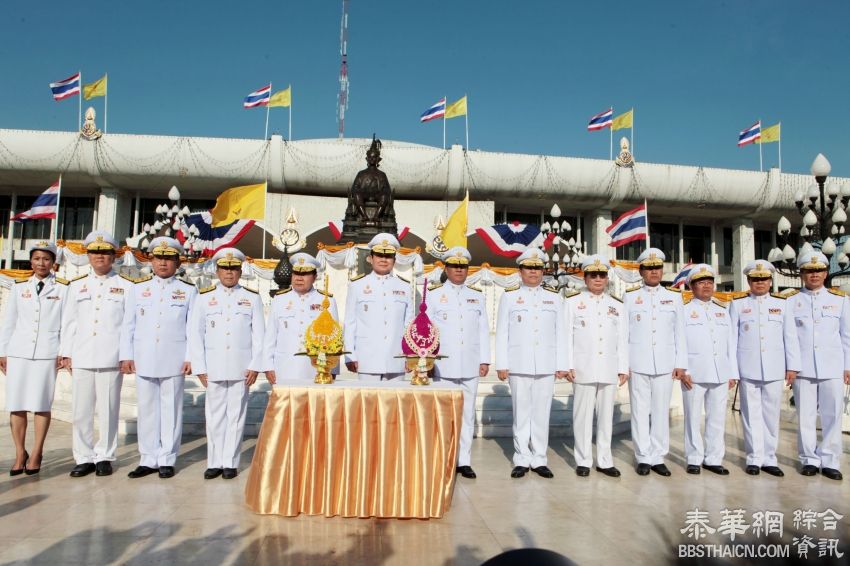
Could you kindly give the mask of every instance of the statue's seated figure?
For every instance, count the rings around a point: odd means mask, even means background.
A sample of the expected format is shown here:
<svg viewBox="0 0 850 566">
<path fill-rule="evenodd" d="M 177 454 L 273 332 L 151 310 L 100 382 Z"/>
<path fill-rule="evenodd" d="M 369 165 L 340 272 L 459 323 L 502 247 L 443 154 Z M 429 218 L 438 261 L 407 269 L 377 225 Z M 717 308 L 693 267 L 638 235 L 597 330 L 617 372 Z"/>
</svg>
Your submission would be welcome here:
<svg viewBox="0 0 850 566">
<path fill-rule="evenodd" d="M 345 217 L 345 222 L 358 221 L 362 226 L 375 225 L 381 222 L 395 222 L 392 190 L 386 174 L 379 169 L 381 144 L 380 140 L 374 139 L 367 153 L 366 158 L 368 167 L 358 172 L 349 193 L 349 202 Z"/>
</svg>

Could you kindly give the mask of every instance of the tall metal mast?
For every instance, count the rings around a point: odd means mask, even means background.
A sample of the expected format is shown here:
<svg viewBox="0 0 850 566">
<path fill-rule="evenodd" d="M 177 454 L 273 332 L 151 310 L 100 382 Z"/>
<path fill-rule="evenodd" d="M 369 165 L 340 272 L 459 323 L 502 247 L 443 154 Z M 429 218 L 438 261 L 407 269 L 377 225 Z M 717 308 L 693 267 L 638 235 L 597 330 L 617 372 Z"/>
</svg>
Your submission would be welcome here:
<svg viewBox="0 0 850 566">
<path fill-rule="evenodd" d="M 349 84 L 347 62 L 348 22 L 348 16 L 349 0 L 342 0 L 342 13 L 340 39 L 341 66 L 339 76 L 340 90 L 338 96 L 338 123 L 339 129 L 338 134 L 340 139 L 344 137 L 345 115 L 348 105 Z"/>
</svg>

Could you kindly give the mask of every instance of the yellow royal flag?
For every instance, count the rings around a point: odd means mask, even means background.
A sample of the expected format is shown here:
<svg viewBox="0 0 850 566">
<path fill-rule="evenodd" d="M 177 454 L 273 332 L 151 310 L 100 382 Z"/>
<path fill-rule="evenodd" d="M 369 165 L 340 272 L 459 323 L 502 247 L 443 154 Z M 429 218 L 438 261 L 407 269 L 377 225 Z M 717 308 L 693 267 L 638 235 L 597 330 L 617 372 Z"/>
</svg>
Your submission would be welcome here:
<svg viewBox="0 0 850 566">
<path fill-rule="evenodd" d="M 461 246 L 466 247 L 467 243 L 468 209 L 469 197 L 468 190 L 465 197 L 458 207 L 452 214 L 440 235 L 441 240 L 448 250 L 456 246 Z"/>
<path fill-rule="evenodd" d="M 776 125 L 766 128 L 761 131 L 761 136 L 760 140 L 757 140 L 756 143 L 766 143 L 779 142 L 781 138 L 781 123 L 776 124 Z"/>
<path fill-rule="evenodd" d="M 291 85 L 286 89 L 282 90 L 275 93 L 271 96 L 268 105 L 270 107 L 289 107 L 291 104 Z"/>
<path fill-rule="evenodd" d="M 96 81 L 83 86 L 83 95 L 85 100 L 88 100 L 97 97 L 107 96 L 107 75 L 105 75 Z"/>
<path fill-rule="evenodd" d="M 465 116 L 467 113 L 467 97 L 466 95 L 455 102 L 451 103 L 446 109 L 445 115 L 445 119 L 448 119 L 461 116 Z"/>
<path fill-rule="evenodd" d="M 633 109 L 616 117 L 612 120 L 611 130 L 614 131 L 621 129 L 632 128 L 633 126 Z"/>
<path fill-rule="evenodd" d="M 230 224 L 237 220 L 246 219 L 263 220 L 265 213 L 265 205 L 266 183 L 235 187 L 227 190 L 220 194 L 216 200 L 216 204 L 211 211 L 213 228 Z"/>
</svg>

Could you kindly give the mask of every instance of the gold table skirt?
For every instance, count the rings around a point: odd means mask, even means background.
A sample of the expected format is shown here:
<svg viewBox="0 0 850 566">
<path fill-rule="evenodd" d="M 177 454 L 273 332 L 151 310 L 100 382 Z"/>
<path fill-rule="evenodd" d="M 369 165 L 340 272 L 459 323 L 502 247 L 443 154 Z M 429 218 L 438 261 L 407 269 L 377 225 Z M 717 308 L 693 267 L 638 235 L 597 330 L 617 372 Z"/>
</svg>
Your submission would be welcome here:
<svg viewBox="0 0 850 566">
<path fill-rule="evenodd" d="M 455 387 L 414 387 L 409 385 L 367 384 L 354 382 L 350 385 L 341 383 L 325 386 L 304 385 L 278 386 L 272 390 L 259 435 L 246 487 L 246 503 L 255 513 L 294 516 L 300 514 L 354 517 L 439 518 L 449 509 L 453 492 L 463 406 L 462 391 Z"/>
</svg>

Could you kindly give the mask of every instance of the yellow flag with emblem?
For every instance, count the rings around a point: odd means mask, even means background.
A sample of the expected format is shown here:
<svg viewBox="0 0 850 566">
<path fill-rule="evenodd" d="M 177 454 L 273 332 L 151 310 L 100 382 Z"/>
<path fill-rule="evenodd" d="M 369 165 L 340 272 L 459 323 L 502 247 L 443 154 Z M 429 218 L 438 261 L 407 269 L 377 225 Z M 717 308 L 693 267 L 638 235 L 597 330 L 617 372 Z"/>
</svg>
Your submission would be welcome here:
<svg viewBox="0 0 850 566">
<path fill-rule="evenodd" d="M 779 142 L 781 138 L 781 123 L 776 124 L 776 125 L 766 128 L 761 131 L 761 138 L 754 143 L 766 143 Z"/>
<path fill-rule="evenodd" d="M 633 126 L 633 109 L 616 117 L 612 120 L 611 130 L 614 131 L 621 129 L 632 128 Z"/>
<path fill-rule="evenodd" d="M 216 204 L 210 211 L 212 218 L 212 227 L 218 227 L 230 224 L 237 220 L 246 219 L 263 220 L 265 215 L 265 205 L 266 183 L 235 187 L 227 190 L 220 194 L 216 200 Z"/>
<path fill-rule="evenodd" d="M 107 75 L 105 75 L 96 81 L 83 86 L 83 95 L 85 100 L 89 100 L 95 97 L 99 97 L 106 96 L 107 92 Z"/>
<path fill-rule="evenodd" d="M 445 119 L 448 119 L 461 116 L 465 116 L 467 113 L 467 95 L 447 106 L 445 114 Z"/>
<path fill-rule="evenodd" d="M 291 104 L 291 85 L 286 89 L 282 90 L 275 93 L 271 96 L 268 105 L 270 107 L 289 107 Z"/>
<path fill-rule="evenodd" d="M 445 227 L 440 234 L 440 238 L 447 250 L 457 246 L 467 247 L 468 206 L 469 202 L 469 195 L 467 190 L 465 198 L 459 205 L 457 209 L 453 212 Z"/>
</svg>

